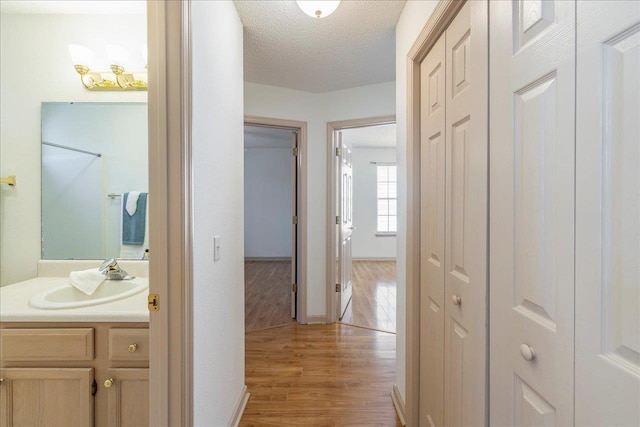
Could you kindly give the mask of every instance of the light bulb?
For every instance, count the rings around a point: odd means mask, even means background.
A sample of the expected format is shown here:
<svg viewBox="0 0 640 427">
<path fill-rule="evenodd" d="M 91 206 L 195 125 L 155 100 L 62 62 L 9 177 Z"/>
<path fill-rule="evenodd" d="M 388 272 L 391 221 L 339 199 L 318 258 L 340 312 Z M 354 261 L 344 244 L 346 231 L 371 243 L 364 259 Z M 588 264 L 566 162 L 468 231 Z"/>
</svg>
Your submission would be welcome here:
<svg viewBox="0 0 640 427">
<path fill-rule="evenodd" d="M 340 0 L 297 0 L 297 4 L 303 12 L 312 17 L 318 18 L 322 18 L 328 16 L 336 10 L 340 3 Z"/>
<path fill-rule="evenodd" d="M 93 57 L 93 51 L 85 46 L 77 44 L 69 44 L 68 48 L 71 58 L 73 65 L 80 65 L 88 68 Z"/>
<path fill-rule="evenodd" d="M 125 63 L 129 57 L 129 53 L 126 49 L 121 46 L 117 45 L 110 44 L 106 46 L 107 51 L 107 55 L 109 59 L 111 65 L 116 65 L 124 68 Z"/>
</svg>

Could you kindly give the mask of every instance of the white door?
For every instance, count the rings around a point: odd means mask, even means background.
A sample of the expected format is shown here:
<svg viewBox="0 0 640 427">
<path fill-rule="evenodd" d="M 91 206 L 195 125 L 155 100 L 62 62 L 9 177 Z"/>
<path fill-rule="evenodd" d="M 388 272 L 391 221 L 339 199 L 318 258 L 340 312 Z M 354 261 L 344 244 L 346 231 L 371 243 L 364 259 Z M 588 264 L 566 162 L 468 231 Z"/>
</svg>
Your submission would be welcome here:
<svg viewBox="0 0 640 427">
<path fill-rule="evenodd" d="M 547 1 L 490 1 L 490 215 L 490 356 L 490 425 L 495 426 L 573 426 L 574 359 L 574 236 L 575 2 L 567 0 Z"/>
<path fill-rule="evenodd" d="M 298 150 L 298 132 L 294 131 L 292 134 L 292 195 L 292 224 L 291 271 L 291 279 L 292 283 L 291 296 L 291 317 L 296 318 L 297 301 L 298 267 L 297 269 L 298 252 L 300 248 L 298 246 L 298 196 L 298 176 L 299 160 L 300 158 Z"/>
<path fill-rule="evenodd" d="M 346 144 L 342 142 L 342 132 L 337 132 L 338 136 L 337 142 L 339 147 L 341 148 L 339 164 L 339 209 L 339 217 L 340 239 L 339 250 L 340 292 L 337 316 L 340 320 L 342 318 L 352 295 L 352 234 L 354 230 L 352 208 L 353 210 L 353 198 L 351 150 Z"/>
<path fill-rule="evenodd" d="M 640 426 L 640 107 L 640 3 L 635 1 L 615 2 L 579 1 L 577 5 L 578 30 L 576 140 L 576 333 L 575 424 L 581 426 Z"/>
<path fill-rule="evenodd" d="M 446 104 L 445 229 L 444 350 L 444 426 L 485 426 L 486 385 L 485 380 L 487 325 L 487 199 L 488 193 L 487 166 L 487 102 L 488 90 L 487 1 L 467 1 L 445 32 L 446 70 Z"/>
<path fill-rule="evenodd" d="M 444 329 L 445 303 L 444 299 L 445 263 L 445 69 L 445 35 L 443 34 L 420 65 L 421 91 L 421 168 L 421 183 L 420 290 L 420 426 L 444 426 Z"/>
</svg>

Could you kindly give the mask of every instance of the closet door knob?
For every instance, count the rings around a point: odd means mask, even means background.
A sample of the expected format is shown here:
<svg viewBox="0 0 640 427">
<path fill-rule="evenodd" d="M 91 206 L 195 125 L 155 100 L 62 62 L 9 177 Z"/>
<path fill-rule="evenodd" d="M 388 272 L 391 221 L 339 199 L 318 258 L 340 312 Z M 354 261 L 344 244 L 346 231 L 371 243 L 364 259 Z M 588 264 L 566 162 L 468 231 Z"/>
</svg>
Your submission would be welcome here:
<svg viewBox="0 0 640 427">
<path fill-rule="evenodd" d="M 453 295 L 452 297 L 452 301 L 455 306 L 457 306 L 461 305 L 461 297 L 456 295 Z"/>
<path fill-rule="evenodd" d="M 137 350 L 138 346 L 138 345 L 134 343 L 135 344 L 131 344 L 128 346 L 128 350 L 130 353 L 134 353 Z"/>
<path fill-rule="evenodd" d="M 109 379 L 105 380 L 104 384 L 105 388 L 109 388 L 114 384 L 114 380 L 112 379 Z"/>
<path fill-rule="evenodd" d="M 520 347 L 520 351 L 522 356 L 525 360 L 530 361 L 534 359 L 535 357 L 535 353 L 534 349 L 526 344 L 522 344 Z"/>
</svg>

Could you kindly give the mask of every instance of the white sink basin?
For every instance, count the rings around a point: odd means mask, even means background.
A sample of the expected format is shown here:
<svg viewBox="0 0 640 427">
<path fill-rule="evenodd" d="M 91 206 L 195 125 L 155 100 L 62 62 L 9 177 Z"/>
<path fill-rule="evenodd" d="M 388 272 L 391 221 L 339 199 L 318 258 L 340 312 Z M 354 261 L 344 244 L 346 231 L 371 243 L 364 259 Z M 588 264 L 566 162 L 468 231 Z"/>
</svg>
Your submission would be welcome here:
<svg viewBox="0 0 640 427">
<path fill-rule="evenodd" d="M 137 278 L 132 280 L 124 280 L 118 281 L 112 280 L 108 280 L 102 283 L 96 291 L 91 295 L 87 295 L 68 284 L 52 288 L 33 295 L 29 300 L 29 305 L 35 308 L 49 310 L 64 309 L 68 309 L 102 304 L 132 296 L 148 289 L 148 279 Z"/>
</svg>

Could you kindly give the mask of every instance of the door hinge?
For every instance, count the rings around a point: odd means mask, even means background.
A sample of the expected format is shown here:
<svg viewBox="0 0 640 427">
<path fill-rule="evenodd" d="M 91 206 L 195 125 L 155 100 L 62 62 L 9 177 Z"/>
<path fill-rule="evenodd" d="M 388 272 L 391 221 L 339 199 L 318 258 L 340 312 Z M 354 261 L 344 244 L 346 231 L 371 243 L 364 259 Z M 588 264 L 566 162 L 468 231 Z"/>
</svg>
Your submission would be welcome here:
<svg viewBox="0 0 640 427">
<path fill-rule="evenodd" d="M 299 148 L 297 147 L 293 147 L 293 156 L 298 156 L 299 154 Z"/>
<path fill-rule="evenodd" d="M 292 292 L 295 292 L 293 293 L 297 292 L 297 285 L 298 284 L 294 283 L 292 285 Z"/>
<path fill-rule="evenodd" d="M 336 216 L 336 224 L 339 225 L 340 223 L 340 217 L 338 216 Z"/>
<path fill-rule="evenodd" d="M 341 286 L 340 284 L 336 284 L 335 289 L 336 292 L 341 292 Z"/>
<path fill-rule="evenodd" d="M 341 156 L 342 154 L 342 148 L 340 147 L 336 147 L 336 156 Z"/>
<path fill-rule="evenodd" d="M 148 297 L 148 307 L 149 311 L 159 311 L 160 302 L 159 301 L 159 294 L 149 294 Z"/>
<path fill-rule="evenodd" d="M 293 216 L 293 220 L 292 218 L 293 224 L 298 224 L 298 216 Z"/>
<path fill-rule="evenodd" d="M 92 396 L 96 396 L 97 392 L 98 389 L 96 380 L 94 378 L 94 380 L 91 387 L 91 394 Z"/>
</svg>

